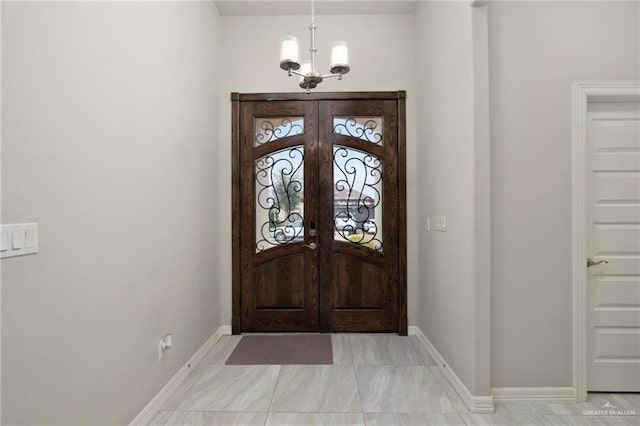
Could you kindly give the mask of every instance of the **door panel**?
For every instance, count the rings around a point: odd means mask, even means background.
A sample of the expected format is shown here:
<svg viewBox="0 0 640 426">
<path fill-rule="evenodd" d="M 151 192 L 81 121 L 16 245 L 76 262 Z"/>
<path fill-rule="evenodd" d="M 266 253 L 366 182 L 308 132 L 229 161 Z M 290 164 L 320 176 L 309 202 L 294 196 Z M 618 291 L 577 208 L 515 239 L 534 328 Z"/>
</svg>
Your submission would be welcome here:
<svg viewBox="0 0 640 426">
<path fill-rule="evenodd" d="M 271 309 L 285 309 L 304 310 L 305 306 L 304 287 L 300 285 L 300 281 L 297 271 L 304 270 L 304 255 L 300 254 L 293 254 L 295 255 L 279 257 L 277 261 L 265 262 L 255 267 L 255 281 L 256 285 L 255 306 L 256 310 Z"/>
<path fill-rule="evenodd" d="M 241 321 L 243 329 L 259 331 L 309 331 L 318 329 L 317 286 L 309 284 L 316 281 L 316 253 L 305 248 L 304 244 L 311 218 L 307 212 L 315 212 L 316 198 L 313 191 L 306 191 L 305 183 L 315 181 L 314 162 L 317 139 L 312 122 L 317 114 L 315 103 L 301 102 L 284 102 L 277 105 L 267 102 L 241 103 L 241 120 L 240 139 L 241 151 L 240 190 L 242 223 L 240 251 L 241 293 Z"/>
<path fill-rule="evenodd" d="M 624 111 L 594 111 L 587 114 L 588 168 L 588 251 L 593 261 L 608 261 L 588 268 L 587 302 L 588 306 L 588 368 L 587 387 L 588 391 L 631 392 L 640 392 L 640 137 L 640 112 Z"/>
<path fill-rule="evenodd" d="M 398 158 L 398 117 L 399 93 L 382 93 L 380 99 L 339 100 L 326 98 L 326 94 L 313 94 L 293 100 L 257 100 L 261 95 L 246 95 L 248 101 L 235 101 L 233 110 L 237 111 L 234 143 L 238 144 L 234 157 L 234 270 L 234 305 L 233 331 L 292 331 L 407 332 L 399 329 L 399 324 L 406 324 L 406 311 L 399 308 L 407 302 L 400 300 L 400 220 L 404 194 L 400 194 Z"/>
<path fill-rule="evenodd" d="M 397 103 L 385 101 L 335 101 L 320 104 L 319 113 L 320 138 L 319 145 L 321 235 L 320 282 L 321 331 L 395 331 L 398 327 L 398 237 L 397 210 L 392 203 L 398 198 L 397 159 Z"/>
<path fill-rule="evenodd" d="M 336 282 L 345 284 L 334 286 L 334 306 L 336 310 L 355 309 L 367 309 L 380 310 L 384 309 L 386 299 L 385 294 L 385 284 L 389 279 L 383 266 L 378 263 L 337 252 L 333 254 L 331 267 L 334 272 L 333 277 Z"/>
</svg>

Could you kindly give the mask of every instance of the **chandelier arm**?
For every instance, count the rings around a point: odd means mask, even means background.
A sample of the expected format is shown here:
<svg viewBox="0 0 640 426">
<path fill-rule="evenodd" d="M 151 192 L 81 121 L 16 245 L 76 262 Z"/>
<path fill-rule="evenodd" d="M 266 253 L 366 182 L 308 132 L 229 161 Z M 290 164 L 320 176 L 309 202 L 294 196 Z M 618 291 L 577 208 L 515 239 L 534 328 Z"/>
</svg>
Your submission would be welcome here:
<svg viewBox="0 0 640 426">
<path fill-rule="evenodd" d="M 291 69 L 289 69 L 290 74 L 293 74 L 301 77 L 305 77 L 305 74 L 301 73 L 301 72 Z"/>
<path fill-rule="evenodd" d="M 335 78 L 342 79 L 342 74 L 329 74 L 325 75 L 321 75 L 321 76 L 323 79 L 330 78 Z"/>
</svg>

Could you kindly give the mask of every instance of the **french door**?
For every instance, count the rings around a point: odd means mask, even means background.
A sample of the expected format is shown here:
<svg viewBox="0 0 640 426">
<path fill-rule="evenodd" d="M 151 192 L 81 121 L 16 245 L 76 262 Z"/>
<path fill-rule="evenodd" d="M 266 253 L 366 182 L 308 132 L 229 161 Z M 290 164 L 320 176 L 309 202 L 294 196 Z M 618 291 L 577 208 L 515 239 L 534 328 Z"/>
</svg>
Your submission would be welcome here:
<svg viewBox="0 0 640 426">
<path fill-rule="evenodd" d="M 247 95 L 233 94 L 233 332 L 250 331 L 295 331 L 396 332 L 406 335 L 406 268 L 404 112 L 404 92 L 336 93 Z"/>
</svg>

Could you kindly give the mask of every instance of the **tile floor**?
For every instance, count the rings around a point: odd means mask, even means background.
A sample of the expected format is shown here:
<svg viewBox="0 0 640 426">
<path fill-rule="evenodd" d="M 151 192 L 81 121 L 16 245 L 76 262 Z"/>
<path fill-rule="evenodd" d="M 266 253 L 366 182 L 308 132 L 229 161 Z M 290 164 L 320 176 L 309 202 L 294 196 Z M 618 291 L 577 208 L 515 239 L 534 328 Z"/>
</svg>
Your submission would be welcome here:
<svg viewBox="0 0 640 426">
<path fill-rule="evenodd" d="M 167 401 L 152 423 L 156 425 L 258 425 L 262 426 L 299 425 L 359 425 L 363 426 L 428 425 L 640 425 L 640 416 L 601 417 L 583 415 L 584 410 L 599 409 L 608 402 L 619 410 L 630 410 L 640 415 L 640 394 L 591 394 L 588 402 L 580 404 L 564 403 L 526 403 L 496 404 L 495 414 L 471 414 L 417 338 L 385 334 L 332 335 L 334 365 L 225 366 L 224 362 L 240 340 L 240 336 L 223 336 Z"/>
</svg>

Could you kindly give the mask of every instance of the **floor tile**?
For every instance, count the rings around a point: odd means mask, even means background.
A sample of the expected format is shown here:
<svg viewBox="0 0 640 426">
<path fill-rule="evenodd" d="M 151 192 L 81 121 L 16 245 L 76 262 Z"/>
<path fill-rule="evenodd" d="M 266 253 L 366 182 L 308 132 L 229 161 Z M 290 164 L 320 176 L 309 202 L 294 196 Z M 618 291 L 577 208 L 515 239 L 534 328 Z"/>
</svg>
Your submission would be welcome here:
<svg viewBox="0 0 640 426">
<path fill-rule="evenodd" d="M 542 426 L 546 425 L 555 426 L 565 426 L 565 424 L 559 416 L 553 415 L 516 414 L 513 415 L 507 414 L 502 415 L 498 414 L 480 414 L 462 413 L 460 415 L 468 426 L 513 426 L 517 425 L 530 426 Z"/>
<path fill-rule="evenodd" d="M 366 426 L 465 426 L 463 419 L 457 414 L 436 414 L 414 413 L 384 413 L 382 414 L 366 414 L 365 417 Z"/>
<path fill-rule="evenodd" d="M 559 416 L 567 425 L 588 426 L 596 425 L 617 426 L 637 426 L 640 422 L 637 416 L 595 416 L 586 416 L 579 415 L 575 416 Z"/>
<path fill-rule="evenodd" d="M 357 365 L 425 365 L 419 353 L 410 342 L 408 337 L 391 334 L 361 334 L 349 336 L 354 363 Z"/>
<path fill-rule="evenodd" d="M 544 415 L 550 415 L 554 414 L 547 404 L 543 403 L 517 403 L 499 403 L 495 404 L 496 409 L 495 414 L 498 415 L 519 415 L 523 414 Z"/>
<path fill-rule="evenodd" d="M 361 412 L 361 407 L 354 367 L 338 365 L 328 366 L 294 365 L 282 366 L 270 411 L 281 412 Z"/>
<path fill-rule="evenodd" d="M 362 413 L 272 413 L 268 414 L 266 426 L 363 426 L 365 425 Z"/>
<path fill-rule="evenodd" d="M 357 373 L 358 383 L 364 413 L 457 413 L 456 407 L 446 393 L 452 391 L 451 386 L 436 377 L 431 368 L 424 366 L 357 366 Z"/>
<path fill-rule="evenodd" d="M 623 398 L 630 401 L 640 408 L 640 393 L 624 393 L 620 394 L 615 394 L 617 398 L 618 397 Z"/>
<path fill-rule="evenodd" d="M 190 390 L 194 387 L 196 383 L 202 379 L 202 370 L 200 370 L 200 365 L 193 367 L 193 369 L 179 385 L 176 390 L 172 393 L 162 406 L 162 410 L 167 411 L 175 410 L 178 406 L 186 397 Z"/>
<path fill-rule="evenodd" d="M 177 411 L 268 411 L 280 368 L 280 366 L 233 366 L 211 365 L 204 371 L 202 379 L 193 387 L 189 391 L 177 407 Z"/>
<path fill-rule="evenodd" d="M 513 403 L 498 403 L 494 414 L 472 414 L 416 336 L 406 337 L 388 334 L 332 334 L 334 366 L 309 365 L 269 366 L 225 366 L 225 362 L 240 340 L 242 336 L 223 336 L 186 377 L 153 420 L 152 425 L 260 425 L 338 425 L 353 426 L 438 425 L 586 425 L 640 426 L 640 393 L 589 393 L 587 402 L 577 404 L 569 402 Z M 639 414 L 634 416 L 613 416 L 585 415 L 589 410 L 613 410 Z"/>
<path fill-rule="evenodd" d="M 455 390 L 440 368 L 436 366 L 432 367 L 429 367 L 435 378 L 445 385 L 444 394 L 443 394 L 454 407 L 458 413 L 468 413 L 470 412 L 468 407 L 459 395 Z"/>
<path fill-rule="evenodd" d="M 195 411 L 166 411 L 158 413 L 150 425 L 155 426 L 203 426 L 208 425 L 219 426 L 264 426 L 267 412 L 217 412 Z"/>
<path fill-rule="evenodd" d="M 628 399 L 621 396 L 623 394 L 599 393 L 589 393 L 586 402 L 578 403 L 564 402 L 556 403 L 548 403 L 546 404 L 554 414 L 561 415 L 576 415 L 581 416 L 587 410 L 627 410 L 634 411 L 639 414 L 638 406 Z M 605 408 L 613 405 L 614 408 Z"/>
<path fill-rule="evenodd" d="M 205 357 L 203 358 L 202 363 L 208 365 L 223 365 L 231 354 L 243 336 L 235 335 L 230 336 L 222 336 Z"/>
<path fill-rule="evenodd" d="M 436 366 L 436 364 L 432 357 L 429 354 L 426 348 L 422 342 L 421 342 L 417 336 L 409 336 L 409 339 L 413 346 L 418 352 L 424 363 L 428 366 Z"/>
<path fill-rule="evenodd" d="M 222 336 L 214 346 L 192 370 L 181 385 L 179 390 L 174 394 L 174 398 L 166 403 L 164 409 L 171 410 L 176 408 L 175 400 L 181 400 L 184 393 L 184 387 L 188 385 L 187 390 L 191 388 L 194 384 L 202 378 L 209 366 L 214 365 L 223 365 L 240 340 L 241 336 Z"/>
<path fill-rule="evenodd" d="M 333 334 L 332 336 L 333 360 L 334 365 L 353 365 L 353 360 L 351 352 L 351 347 L 349 341 L 349 336 L 342 334 Z"/>
</svg>

